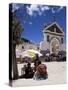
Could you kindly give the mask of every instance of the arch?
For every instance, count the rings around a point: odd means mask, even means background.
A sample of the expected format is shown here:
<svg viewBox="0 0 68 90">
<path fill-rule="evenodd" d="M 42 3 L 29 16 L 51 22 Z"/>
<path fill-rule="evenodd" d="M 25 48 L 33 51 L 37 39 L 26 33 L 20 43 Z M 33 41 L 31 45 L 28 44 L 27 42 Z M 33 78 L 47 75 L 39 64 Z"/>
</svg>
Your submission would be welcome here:
<svg viewBox="0 0 68 90">
<path fill-rule="evenodd" d="M 57 38 L 53 37 L 52 39 L 51 37 L 50 44 L 50 53 L 58 53 L 60 49 L 60 40 Z"/>
<path fill-rule="evenodd" d="M 61 40 L 57 37 L 51 37 L 50 42 L 51 42 L 53 38 L 54 40 L 54 38 L 58 40 L 61 45 Z"/>
</svg>

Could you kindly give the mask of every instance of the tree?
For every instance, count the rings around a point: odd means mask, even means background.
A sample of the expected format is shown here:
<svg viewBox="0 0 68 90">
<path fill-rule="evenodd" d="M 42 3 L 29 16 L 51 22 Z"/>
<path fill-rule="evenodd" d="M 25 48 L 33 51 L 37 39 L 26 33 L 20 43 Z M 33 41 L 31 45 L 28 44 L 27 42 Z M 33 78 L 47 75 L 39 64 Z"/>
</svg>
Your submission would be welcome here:
<svg viewBox="0 0 68 90">
<path fill-rule="evenodd" d="M 10 53 L 10 50 L 9 52 L 11 55 L 12 53 L 12 57 L 10 54 L 11 59 L 11 63 L 9 60 L 10 67 L 9 65 L 10 68 L 9 73 L 9 78 L 11 81 L 12 77 L 12 71 L 13 73 L 13 79 L 18 79 L 18 70 L 17 66 L 16 53 L 16 45 L 20 43 L 21 39 L 21 34 L 23 30 L 23 29 L 20 23 L 19 19 L 16 15 L 16 11 L 14 12 L 9 11 L 9 30 L 10 30 L 9 34 L 10 36 L 8 37 L 12 39 L 10 40 L 9 38 L 9 43 L 11 44 L 10 49 L 11 47 L 11 53 Z M 11 65 L 12 65 L 12 66 L 11 67 Z"/>
</svg>

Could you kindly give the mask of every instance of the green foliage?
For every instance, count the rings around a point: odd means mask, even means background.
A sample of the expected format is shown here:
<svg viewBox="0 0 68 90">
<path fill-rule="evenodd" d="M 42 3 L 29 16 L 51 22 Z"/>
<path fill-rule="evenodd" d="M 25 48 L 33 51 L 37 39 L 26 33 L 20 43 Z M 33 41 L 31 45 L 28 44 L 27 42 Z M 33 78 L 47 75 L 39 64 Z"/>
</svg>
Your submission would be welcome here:
<svg viewBox="0 0 68 90">
<path fill-rule="evenodd" d="M 15 13 L 13 13 L 12 16 L 12 36 L 13 34 L 12 38 L 13 36 L 13 41 L 17 44 L 21 43 L 20 42 L 21 34 L 24 29 L 23 28 L 21 25 L 21 24 L 18 17 L 17 17 Z"/>
</svg>

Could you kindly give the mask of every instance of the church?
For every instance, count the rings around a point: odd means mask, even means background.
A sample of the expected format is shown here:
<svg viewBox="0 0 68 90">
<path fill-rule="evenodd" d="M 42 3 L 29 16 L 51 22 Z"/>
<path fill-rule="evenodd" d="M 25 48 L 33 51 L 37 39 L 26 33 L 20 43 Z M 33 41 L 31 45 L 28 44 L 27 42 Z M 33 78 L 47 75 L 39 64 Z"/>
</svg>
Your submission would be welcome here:
<svg viewBox="0 0 68 90">
<path fill-rule="evenodd" d="M 60 51 L 65 51 L 64 37 L 64 32 L 63 28 L 61 28 L 59 24 L 55 21 L 47 25 L 43 28 L 43 41 L 40 42 L 40 50 L 49 50 L 51 54 L 52 53 L 56 53 L 56 54 Z"/>
</svg>

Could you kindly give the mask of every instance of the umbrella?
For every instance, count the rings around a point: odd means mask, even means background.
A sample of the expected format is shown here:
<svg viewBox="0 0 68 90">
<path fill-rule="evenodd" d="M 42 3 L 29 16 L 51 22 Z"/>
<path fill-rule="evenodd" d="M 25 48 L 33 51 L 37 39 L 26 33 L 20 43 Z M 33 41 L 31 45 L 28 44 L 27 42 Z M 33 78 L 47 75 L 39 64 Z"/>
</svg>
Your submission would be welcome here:
<svg viewBox="0 0 68 90">
<path fill-rule="evenodd" d="M 21 54 L 23 58 L 26 57 L 34 58 L 37 53 L 39 57 L 43 55 L 39 52 L 39 51 L 31 49 L 30 49 L 28 50 L 27 50 L 23 52 L 21 53 L 23 54 Z"/>
</svg>

